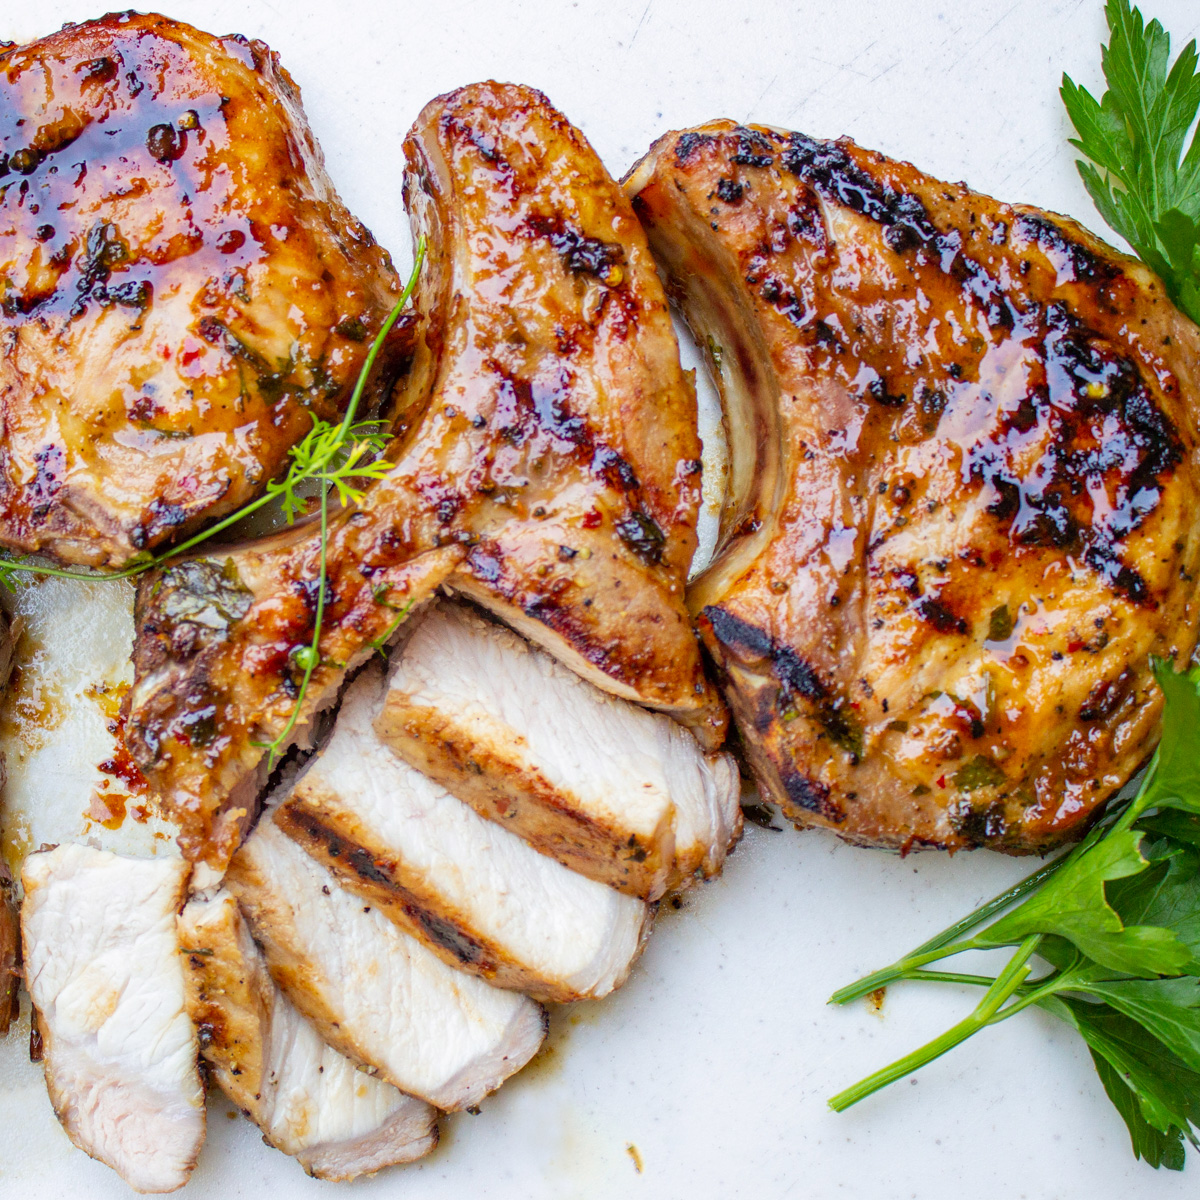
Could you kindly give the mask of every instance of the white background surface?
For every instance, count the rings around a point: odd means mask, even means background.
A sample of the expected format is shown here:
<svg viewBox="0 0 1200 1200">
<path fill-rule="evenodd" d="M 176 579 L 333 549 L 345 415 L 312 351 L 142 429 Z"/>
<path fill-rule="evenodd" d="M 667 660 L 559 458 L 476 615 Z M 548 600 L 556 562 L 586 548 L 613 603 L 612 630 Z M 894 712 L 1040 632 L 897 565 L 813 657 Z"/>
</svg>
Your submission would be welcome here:
<svg viewBox="0 0 1200 1200">
<path fill-rule="evenodd" d="M 826 835 L 750 831 L 724 877 L 664 916 L 634 979 L 610 1000 L 554 1014 L 550 1051 L 473 1116 L 447 1120 L 443 1146 L 430 1160 L 350 1187 L 308 1181 L 294 1163 L 262 1146 L 250 1124 L 210 1108 L 210 1136 L 187 1199 L 305 1195 L 526 1200 L 612 1197 L 892 1198 L 1131 1198 L 1195 1194 L 1200 1161 L 1179 1176 L 1133 1163 L 1123 1125 L 1103 1094 L 1084 1050 L 1046 1016 L 1026 1014 L 841 1117 L 824 1107 L 828 1095 L 944 1028 L 974 1002 L 951 991 L 892 990 L 881 1014 L 823 1005 L 833 988 L 889 960 L 1031 868 L 990 854 L 898 859 L 842 846 Z M 587 133 L 615 175 L 623 172 L 659 133 L 723 115 L 855 140 L 1003 198 L 1047 206 L 1101 226 L 1076 176 L 1057 88 L 1062 70 L 1091 87 L 1098 85 L 1101 0 L 735 3 L 731 0 L 429 1 L 422 3 L 175 2 L 169 12 L 215 33 L 239 32 L 268 41 L 301 85 L 310 119 L 344 199 L 404 265 L 409 238 L 400 200 L 401 138 L 423 103 L 438 92 L 487 76 L 537 84 Z M 72 1150 L 54 1121 L 38 1072 L 12 1042 L 0 1051 L 0 1197 L 33 1200 L 130 1195 L 114 1175 Z M 0 36 L 25 41 L 100 10 L 55 0 L 1 0 Z M 1181 44 L 1200 29 L 1197 0 L 1145 0 Z M 73 804 L 60 775 L 46 803 Z M 627 1143 L 637 1145 L 645 1170 L 637 1174 Z"/>
</svg>

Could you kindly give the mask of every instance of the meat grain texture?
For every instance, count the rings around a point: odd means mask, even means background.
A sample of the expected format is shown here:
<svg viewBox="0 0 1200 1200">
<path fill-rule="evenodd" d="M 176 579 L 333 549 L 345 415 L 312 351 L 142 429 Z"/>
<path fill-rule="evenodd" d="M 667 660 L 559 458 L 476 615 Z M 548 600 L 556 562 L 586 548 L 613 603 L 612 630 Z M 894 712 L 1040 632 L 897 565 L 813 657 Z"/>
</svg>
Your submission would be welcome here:
<svg viewBox="0 0 1200 1200">
<path fill-rule="evenodd" d="M 603 996 L 624 982 L 649 932 L 652 914 L 646 903 L 579 874 L 533 848 L 517 834 L 486 818 L 402 760 L 381 741 L 373 726 L 384 696 L 383 671 L 370 667 L 349 687 L 331 739 L 274 814 L 275 823 L 358 895 L 452 966 L 544 1000 L 564 1002 Z"/>
<path fill-rule="evenodd" d="M 1150 655 L 1188 662 L 1200 620 L 1194 580 L 1200 563 L 1200 447 L 1197 440 L 1200 336 L 1148 270 L 1064 217 L 991 199 L 852 144 L 724 121 L 663 136 L 625 182 L 654 250 L 712 363 L 727 406 L 732 472 L 719 553 L 689 595 L 763 793 L 799 821 L 824 825 L 853 841 L 899 848 L 988 846 L 1015 852 L 1042 851 L 1077 836 L 1155 746 L 1163 700 L 1150 674 Z"/>
<path fill-rule="evenodd" d="M 341 887 L 336 878 L 278 829 L 272 813 L 264 817 L 232 863 L 226 879 L 264 952 L 271 975 L 294 1006 L 308 1018 L 327 1043 L 397 1087 L 447 1111 L 473 1106 L 532 1058 L 545 1036 L 545 1015 L 540 1006 L 519 993 L 497 989 L 477 977 L 455 970 L 373 907 Z"/>
<path fill-rule="evenodd" d="M 171 1192 L 187 1182 L 205 1137 L 204 1091 L 199 1074 L 197 1036 L 186 1007 L 183 968 L 176 933 L 176 916 L 183 900 L 189 868 L 179 858 L 131 859 L 76 844 L 28 855 L 23 868 L 22 932 L 25 956 L 25 979 L 43 1044 L 46 1082 L 55 1111 L 75 1146 L 114 1169 L 135 1191 Z"/>
</svg>

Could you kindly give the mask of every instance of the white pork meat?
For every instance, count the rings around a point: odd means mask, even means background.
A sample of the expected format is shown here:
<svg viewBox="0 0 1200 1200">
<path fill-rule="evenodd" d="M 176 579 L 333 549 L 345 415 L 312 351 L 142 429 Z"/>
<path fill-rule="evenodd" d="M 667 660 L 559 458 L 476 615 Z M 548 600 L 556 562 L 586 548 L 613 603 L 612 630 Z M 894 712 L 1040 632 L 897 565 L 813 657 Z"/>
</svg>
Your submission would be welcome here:
<svg viewBox="0 0 1200 1200">
<path fill-rule="evenodd" d="M 539 1048 L 546 1030 L 544 1010 L 526 996 L 492 987 L 480 978 L 454 970 L 377 910 L 340 886 L 337 879 L 280 830 L 269 811 L 232 861 L 225 883 L 237 898 L 264 953 L 274 980 L 329 1044 L 404 1091 L 447 1111 L 473 1106 L 526 1063 Z"/>
<path fill-rule="evenodd" d="M 624 982 L 649 930 L 651 911 L 645 903 L 577 873 L 532 848 L 526 841 L 482 816 L 397 756 L 381 741 L 372 724 L 383 700 L 383 673 L 370 667 L 349 688 L 330 741 L 278 810 L 277 824 L 340 877 L 341 881 L 452 965 L 546 1000 L 567 1001 L 603 996 Z"/>
<path fill-rule="evenodd" d="M 717 874 L 741 829 L 738 771 L 729 754 L 705 754 L 693 736 L 673 720 L 601 691 L 508 629 L 484 619 L 465 606 L 441 601 L 416 620 L 390 679 L 388 693 L 376 726 L 382 737 L 409 762 L 475 808 L 575 870 L 637 896 L 651 900 L 690 881 L 697 871 L 707 877 Z"/>
<path fill-rule="evenodd" d="M 134 859 L 79 845 L 64 845 L 27 856 L 23 870 L 22 932 L 26 979 L 43 1043 L 46 1080 L 53 1108 L 74 1144 L 114 1169 L 135 1190 L 154 1193 L 174 1191 L 188 1181 L 205 1136 L 204 1094 L 198 1068 L 197 1035 L 187 1012 L 183 969 L 176 935 L 176 915 L 183 901 L 189 867 L 177 858 Z"/>
<path fill-rule="evenodd" d="M 224 889 L 209 897 L 193 897 L 179 918 L 180 940 L 187 968 L 189 1010 L 200 1034 L 201 1048 L 212 1075 L 230 1100 L 259 1126 L 267 1143 L 298 1159 L 309 1174 L 328 1180 L 345 1181 L 421 1157 L 437 1145 L 436 1110 L 363 1071 L 326 1043 L 275 985 L 231 894 Z"/>
</svg>

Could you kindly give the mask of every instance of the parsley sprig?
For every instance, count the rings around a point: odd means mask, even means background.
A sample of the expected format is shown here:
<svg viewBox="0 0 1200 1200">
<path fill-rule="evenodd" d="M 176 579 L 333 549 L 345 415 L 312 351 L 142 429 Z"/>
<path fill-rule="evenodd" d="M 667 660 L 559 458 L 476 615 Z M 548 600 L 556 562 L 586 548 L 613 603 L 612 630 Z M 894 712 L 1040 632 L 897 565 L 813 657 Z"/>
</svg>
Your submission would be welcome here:
<svg viewBox="0 0 1200 1200">
<path fill-rule="evenodd" d="M 423 235 L 418 241 L 413 268 L 400 297 L 371 344 L 342 419 L 335 424 L 310 414 L 313 424 L 306 436 L 289 451 L 288 469 L 281 478 L 271 481 L 260 496 L 162 554 L 137 556 L 125 567 L 116 571 L 79 571 L 54 567 L 38 561 L 0 557 L 0 584 L 12 590 L 23 575 L 40 575 L 96 582 L 133 578 L 166 564 L 270 505 L 276 504 L 288 525 L 310 509 L 312 486 L 317 486 L 317 503 L 321 510 L 322 548 L 321 579 L 323 596 L 328 503 L 331 488 L 342 504 L 360 501 L 365 483 L 382 478 L 392 465 L 378 458 L 388 440 L 382 421 L 356 419 L 358 408 L 383 343 L 412 296 L 426 253 L 426 240 Z M 321 604 L 318 599 L 318 619 L 314 638 L 319 637 Z"/>
<path fill-rule="evenodd" d="M 1070 1024 L 1087 1043 L 1103 1086 L 1128 1127 L 1135 1155 L 1154 1166 L 1182 1169 L 1185 1139 L 1200 1148 L 1200 915 L 1200 668 L 1177 674 L 1168 662 L 1154 661 L 1154 674 L 1165 698 L 1162 739 L 1134 799 L 1109 813 L 1081 844 L 892 964 L 835 993 L 830 1002 L 844 1004 L 903 980 L 978 986 L 985 992 L 973 1012 L 933 1041 L 831 1098 L 830 1105 L 839 1112 L 927 1064 L 975 1034 L 1034 1005 Z M 966 951 L 1016 947 L 1003 970 L 993 976 L 946 971 L 931 966 Z"/>
<path fill-rule="evenodd" d="M 1200 77 L 1196 44 L 1193 38 L 1170 66 L 1170 37 L 1156 19 L 1145 26 L 1141 12 L 1126 0 L 1107 0 L 1106 15 L 1111 40 L 1100 52 L 1107 89 L 1099 101 L 1064 74 L 1061 95 L 1078 136 L 1070 142 L 1090 160 L 1076 162 L 1083 181 L 1103 219 L 1129 242 L 1140 258 L 1160 276 L 1173 302 L 1194 321 L 1200 322 L 1200 132 L 1193 134 L 1185 150 L 1187 135 L 1200 109 Z"/>
</svg>

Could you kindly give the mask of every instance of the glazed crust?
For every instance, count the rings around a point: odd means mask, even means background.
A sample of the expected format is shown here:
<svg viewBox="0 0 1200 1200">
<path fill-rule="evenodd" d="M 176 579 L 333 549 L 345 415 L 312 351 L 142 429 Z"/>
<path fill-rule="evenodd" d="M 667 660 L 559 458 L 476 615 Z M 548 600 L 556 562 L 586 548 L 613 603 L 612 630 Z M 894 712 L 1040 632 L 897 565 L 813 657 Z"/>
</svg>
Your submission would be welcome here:
<svg viewBox="0 0 1200 1200">
<path fill-rule="evenodd" d="M 999 202 L 854 145 L 724 121 L 660 138 L 626 184 L 692 326 L 709 348 L 731 421 L 732 478 L 719 555 L 689 594 L 761 787 L 797 821 L 825 825 L 853 841 L 898 848 L 991 846 L 1014 852 L 1042 851 L 1076 837 L 1155 746 L 1163 700 L 1149 672 L 1152 654 L 1185 663 L 1197 642 L 1200 474 L 1196 421 L 1200 332 L 1173 308 L 1153 274 L 1062 216 Z"/>
<path fill-rule="evenodd" d="M 700 650 L 684 601 L 685 578 L 695 547 L 700 485 L 695 395 L 682 369 L 662 285 L 630 205 L 586 141 L 538 91 L 486 82 L 439 97 L 423 110 L 407 140 L 406 198 L 416 229 L 429 238 L 429 260 L 416 294 L 421 333 L 398 406 L 402 422 L 385 456 L 394 466 L 356 508 L 341 510 L 330 524 L 322 650 L 300 729 L 401 614 L 443 585 L 465 592 L 604 689 L 674 715 L 711 747 L 725 734 L 725 708 L 703 671 Z M 247 820 L 263 747 L 287 723 L 296 693 L 295 651 L 312 639 L 321 540 L 310 523 L 268 543 L 212 554 L 146 577 L 139 593 L 127 740 L 146 777 L 185 820 L 184 852 L 222 866 Z"/>
<path fill-rule="evenodd" d="M 216 38 L 162 16 L 125 13 L 70 26 L 35 43 L 0 51 L 0 543 L 17 552 L 44 552 L 66 562 L 115 567 L 246 503 L 281 468 L 291 445 L 310 430 L 313 414 L 330 419 L 345 407 L 371 339 L 400 293 L 391 261 L 333 191 L 294 83 L 267 46 L 238 37 Z M 402 365 L 411 328 L 403 326 L 387 344 L 376 394 Z"/>
</svg>

